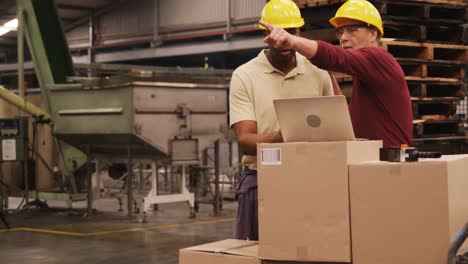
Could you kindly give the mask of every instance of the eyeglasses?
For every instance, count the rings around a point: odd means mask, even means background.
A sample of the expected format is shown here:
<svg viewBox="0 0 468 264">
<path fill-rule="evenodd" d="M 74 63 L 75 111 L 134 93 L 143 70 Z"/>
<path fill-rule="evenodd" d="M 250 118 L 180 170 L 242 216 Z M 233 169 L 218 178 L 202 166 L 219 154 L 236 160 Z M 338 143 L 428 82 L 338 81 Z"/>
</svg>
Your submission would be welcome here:
<svg viewBox="0 0 468 264">
<path fill-rule="evenodd" d="M 365 28 L 369 27 L 365 24 L 349 24 L 351 25 L 347 25 L 337 28 L 336 33 L 337 38 L 340 40 L 345 32 L 349 34 L 357 33 L 361 28 Z"/>
</svg>

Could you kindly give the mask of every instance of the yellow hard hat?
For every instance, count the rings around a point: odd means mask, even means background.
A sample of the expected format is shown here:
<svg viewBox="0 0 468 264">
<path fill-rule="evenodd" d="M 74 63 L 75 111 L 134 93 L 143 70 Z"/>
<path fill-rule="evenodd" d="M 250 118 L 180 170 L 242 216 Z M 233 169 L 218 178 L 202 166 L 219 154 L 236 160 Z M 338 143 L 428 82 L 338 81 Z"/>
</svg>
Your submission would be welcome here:
<svg viewBox="0 0 468 264">
<path fill-rule="evenodd" d="M 381 16 L 376 8 L 372 4 L 365 0 L 348 0 L 338 9 L 334 17 L 328 21 L 336 28 L 343 26 L 342 22 L 347 19 L 351 19 L 361 21 L 370 25 L 374 26 L 378 29 L 382 37 L 384 33 Z"/>
<path fill-rule="evenodd" d="M 277 26 L 283 28 L 298 28 L 304 25 L 304 20 L 301 16 L 300 10 L 296 4 L 291 0 L 270 0 L 264 7 L 261 16 L 261 20 L 266 22 L 274 26 Z M 260 29 L 266 29 L 262 25 L 258 25 Z"/>
</svg>

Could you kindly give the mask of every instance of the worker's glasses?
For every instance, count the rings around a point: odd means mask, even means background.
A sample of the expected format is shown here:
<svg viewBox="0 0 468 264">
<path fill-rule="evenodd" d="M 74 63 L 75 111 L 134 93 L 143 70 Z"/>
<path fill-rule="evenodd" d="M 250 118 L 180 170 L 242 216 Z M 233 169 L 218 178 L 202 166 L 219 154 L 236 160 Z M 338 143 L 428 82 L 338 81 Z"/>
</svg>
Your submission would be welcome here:
<svg viewBox="0 0 468 264">
<path fill-rule="evenodd" d="M 369 27 L 365 24 L 350 24 L 352 25 L 347 25 L 337 28 L 336 33 L 337 38 L 340 40 L 345 32 L 349 34 L 357 33 L 357 32 L 361 30 L 361 28 L 365 28 Z"/>
</svg>

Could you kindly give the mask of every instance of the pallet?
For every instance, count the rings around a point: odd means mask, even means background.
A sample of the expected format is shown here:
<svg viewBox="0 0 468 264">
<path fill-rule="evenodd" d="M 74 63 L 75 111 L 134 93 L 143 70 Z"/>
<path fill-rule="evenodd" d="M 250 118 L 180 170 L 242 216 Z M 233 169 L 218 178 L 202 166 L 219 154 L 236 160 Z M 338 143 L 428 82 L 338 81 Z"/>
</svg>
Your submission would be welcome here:
<svg viewBox="0 0 468 264">
<path fill-rule="evenodd" d="M 440 4 L 457 6 L 466 7 L 467 5 L 466 1 L 464 0 L 405 0 L 408 2 L 417 2 L 435 4 Z"/>
<path fill-rule="evenodd" d="M 371 1 L 383 17 L 395 17 L 405 19 L 409 18 L 431 20 L 437 20 L 435 21 L 443 20 L 466 21 L 468 18 L 468 13 L 466 3 L 461 5 L 458 1 L 454 2 L 444 1 L 444 3 L 431 3 L 427 1 L 399 1 L 378 0 L 374 1 Z"/>
<path fill-rule="evenodd" d="M 465 65 L 443 65 L 427 63 L 407 62 L 399 62 L 406 76 L 411 77 L 415 77 L 428 78 L 426 77 L 435 78 L 446 78 L 462 80 L 465 75 Z"/>
<path fill-rule="evenodd" d="M 437 120 L 446 119 L 450 117 L 455 115 L 457 111 L 457 100 L 452 100 L 442 101 L 429 100 L 431 101 L 413 101 L 413 115 L 415 119 L 421 119 L 425 120 L 432 119 L 436 119 L 437 115 Z"/>
<path fill-rule="evenodd" d="M 404 1 L 398 1 L 399 3 L 416 4 L 429 4 L 440 5 L 440 4 L 453 6 L 454 7 L 466 7 L 466 2 L 463 0 L 408 0 Z M 347 0 L 294 0 L 294 1 L 298 6 L 299 8 L 303 8 L 319 6 L 338 4 L 344 3 Z M 380 3 L 383 1 L 374 0 L 369 1 L 371 2 L 375 5 L 377 5 L 380 1 Z M 391 1 L 394 2 L 396 1 Z"/>
<path fill-rule="evenodd" d="M 437 100 L 445 98 L 454 98 L 461 99 L 466 96 L 466 89 L 464 84 L 442 83 L 431 84 L 423 83 L 413 83 L 409 82 L 411 83 L 407 83 L 410 94 L 415 100 Z"/>
<path fill-rule="evenodd" d="M 455 78 L 451 78 L 429 77 L 421 77 L 409 76 L 405 76 L 405 79 L 408 85 L 413 84 L 438 84 L 457 85 L 461 85 L 462 83 L 460 79 Z M 344 83 L 349 83 L 353 81 L 353 77 L 345 74 L 340 73 L 336 75 L 336 78 L 339 84 Z"/>
<path fill-rule="evenodd" d="M 421 119 L 417 120 L 413 120 L 413 138 L 422 138 L 451 136 L 464 135 L 464 121 L 457 119 L 435 120 L 426 120 Z"/>
<path fill-rule="evenodd" d="M 407 82 L 408 83 L 428 83 L 432 84 L 445 83 L 459 84 L 461 83 L 460 79 L 450 78 L 440 78 L 426 77 L 426 78 L 410 76 L 406 76 L 405 79 Z"/>
<path fill-rule="evenodd" d="M 466 63 L 468 60 L 468 46 L 462 45 L 450 45 L 446 44 L 426 43 L 422 43 L 403 41 L 395 41 L 388 39 L 382 39 L 382 47 L 388 51 L 396 58 L 404 58 L 421 59 L 437 61 L 444 61 L 452 63 Z"/>
<path fill-rule="evenodd" d="M 424 25 L 401 21 L 392 21 L 384 19 L 384 36 L 388 38 L 392 38 L 405 41 L 432 42 L 436 43 L 457 44 L 468 44 L 466 29 L 461 24 L 451 25 Z"/>
<path fill-rule="evenodd" d="M 417 97 L 411 96 L 411 101 L 414 103 L 441 103 L 454 102 L 458 103 L 459 101 L 463 100 L 463 98 L 457 97 L 439 97 L 435 98 L 429 97 Z"/>
<path fill-rule="evenodd" d="M 371 2 L 380 10 L 384 24 L 385 37 L 423 42 L 453 43 L 460 44 L 468 44 L 468 33 L 466 27 L 462 26 L 468 21 L 468 11 L 467 4 L 463 1 L 443 1 L 432 2 L 430 1 L 404 1 L 376 0 Z M 308 30 L 319 28 L 321 29 L 332 28 L 328 21 L 333 16 L 344 1 L 342 0 L 295 0 L 300 8 L 306 24 L 304 28 Z"/>
<path fill-rule="evenodd" d="M 420 151 L 433 151 L 440 152 L 444 155 L 463 154 L 468 153 L 468 136 L 461 135 L 459 136 L 431 137 L 421 138 L 413 138 L 413 146 L 417 148 Z"/>
</svg>

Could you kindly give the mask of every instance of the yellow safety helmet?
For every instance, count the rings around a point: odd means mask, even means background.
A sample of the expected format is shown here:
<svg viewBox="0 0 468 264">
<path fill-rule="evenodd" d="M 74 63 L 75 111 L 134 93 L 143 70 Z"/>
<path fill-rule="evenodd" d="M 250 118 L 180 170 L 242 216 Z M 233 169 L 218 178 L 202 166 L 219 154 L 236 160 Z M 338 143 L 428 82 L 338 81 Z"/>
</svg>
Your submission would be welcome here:
<svg viewBox="0 0 468 264">
<path fill-rule="evenodd" d="M 338 9 L 334 17 L 328 21 L 336 28 L 343 26 L 343 22 L 347 19 L 352 19 L 360 21 L 376 27 L 379 31 L 382 37 L 384 33 L 381 16 L 378 11 L 372 4 L 365 0 L 348 0 Z"/>
<path fill-rule="evenodd" d="M 283 28 L 298 28 L 304 25 L 304 20 L 301 16 L 300 10 L 296 4 L 291 0 L 271 0 L 263 8 L 261 16 L 261 20 L 266 22 L 272 25 L 277 26 Z M 265 30 L 266 28 L 259 24 L 259 28 Z"/>
</svg>

